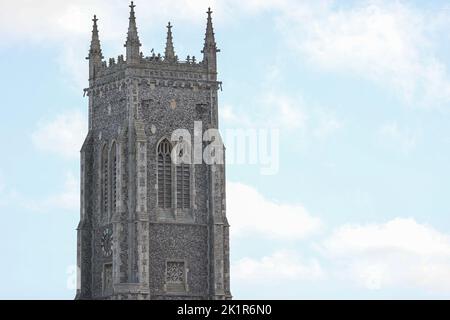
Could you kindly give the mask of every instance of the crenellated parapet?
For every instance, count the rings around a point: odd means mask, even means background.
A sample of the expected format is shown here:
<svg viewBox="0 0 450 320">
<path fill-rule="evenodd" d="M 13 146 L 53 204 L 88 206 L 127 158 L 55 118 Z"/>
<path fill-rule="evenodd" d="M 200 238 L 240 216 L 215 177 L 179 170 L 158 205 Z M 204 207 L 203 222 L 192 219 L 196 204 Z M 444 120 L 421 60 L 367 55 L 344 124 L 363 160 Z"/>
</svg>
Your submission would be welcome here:
<svg viewBox="0 0 450 320">
<path fill-rule="evenodd" d="M 140 50 L 141 44 L 139 38 L 136 23 L 135 6 L 132 1 L 130 7 L 131 8 L 126 43 L 125 41 L 126 55 L 120 55 L 116 58 L 110 58 L 104 61 L 101 50 L 97 24 L 98 18 L 94 16 L 93 36 L 91 43 L 91 47 L 88 58 L 90 62 L 90 88 L 103 86 L 109 83 L 116 82 L 131 76 L 153 78 L 155 85 L 165 84 L 169 82 L 173 85 L 177 86 L 198 87 L 204 86 L 203 82 L 208 81 L 216 82 L 216 52 L 220 51 L 216 47 L 212 25 L 211 12 L 209 8 L 207 14 L 207 24 L 203 49 L 203 58 L 199 59 L 193 55 L 189 55 L 183 59 L 176 56 L 173 41 L 172 25 L 169 22 L 167 26 L 167 35 L 164 55 L 152 51 L 150 55 L 146 56 Z"/>
</svg>

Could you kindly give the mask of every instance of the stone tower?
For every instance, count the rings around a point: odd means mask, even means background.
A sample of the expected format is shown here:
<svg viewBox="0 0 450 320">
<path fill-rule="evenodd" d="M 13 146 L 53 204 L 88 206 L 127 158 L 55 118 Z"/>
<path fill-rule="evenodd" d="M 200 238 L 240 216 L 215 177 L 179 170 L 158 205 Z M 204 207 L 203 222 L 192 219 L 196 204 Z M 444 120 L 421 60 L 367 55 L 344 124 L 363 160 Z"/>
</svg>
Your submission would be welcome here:
<svg viewBox="0 0 450 320">
<path fill-rule="evenodd" d="M 76 299 L 230 299 L 229 242 L 229 227 L 225 213 L 225 172 L 221 143 L 218 127 L 218 90 L 221 84 L 217 79 L 216 47 L 210 9 L 207 13 L 207 25 L 202 58 L 198 60 L 193 56 L 182 61 L 175 55 L 171 23 L 167 27 L 167 40 L 164 56 L 153 53 L 147 57 L 141 52 L 133 1 L 131 2 L 128 32 L 125 45 L 127 55 L 103 61 L 96 16 L 93 20 L 92 39 L 89 52 L 89 88 L 84 90 L 89 98 L 89 131 L 81 150 L 81 208 L 77 242 L 78 287 Z M 205 160 L 207 154 L 213 157 Z"/>
</svg>

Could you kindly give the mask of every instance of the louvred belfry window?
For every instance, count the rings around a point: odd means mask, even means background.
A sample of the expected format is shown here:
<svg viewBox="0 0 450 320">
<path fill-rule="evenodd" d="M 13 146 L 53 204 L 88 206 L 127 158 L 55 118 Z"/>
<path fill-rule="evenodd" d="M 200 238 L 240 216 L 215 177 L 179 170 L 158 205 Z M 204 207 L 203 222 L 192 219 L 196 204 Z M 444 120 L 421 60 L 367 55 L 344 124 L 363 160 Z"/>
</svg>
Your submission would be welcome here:
<svg viewBox="0 0 450 320">
<path fill-rule="evenodd" d="M 176 169 L 177 183 L 177 208 L 186 209 L 190 207 L 190 170 L 189 165 L 183 163 L 178 165 Z"/>
<path fill-rule="evenodd" d="M 171 195 L 172 187 L 172 183 L 171 160 L 171 145 L 167 139 L 163 139 L 158 146 L 157 152 L 158 152 L 158 173 L 158 206 L 161 208 L 171 208 L 172 204 L 172 193 Z"/>
</svg>

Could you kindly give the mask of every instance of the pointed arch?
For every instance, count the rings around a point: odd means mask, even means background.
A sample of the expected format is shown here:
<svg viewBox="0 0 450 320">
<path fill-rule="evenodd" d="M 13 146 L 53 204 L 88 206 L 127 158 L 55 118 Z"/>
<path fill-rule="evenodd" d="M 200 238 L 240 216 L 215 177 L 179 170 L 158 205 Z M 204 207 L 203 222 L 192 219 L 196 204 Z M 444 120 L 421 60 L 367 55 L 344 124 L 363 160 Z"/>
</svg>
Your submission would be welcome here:
<svg viewBox="0 0 450 320">
<path fill-rule="evenodd" d="M 164 138 L 159 143 L 157 147 L 157 159 L 158 165 L 157 172 L 158 194 L 158 208 L 172 208 L 172 165 L 171 156 L 172 146 L 168 139 Z"/>
</svg>

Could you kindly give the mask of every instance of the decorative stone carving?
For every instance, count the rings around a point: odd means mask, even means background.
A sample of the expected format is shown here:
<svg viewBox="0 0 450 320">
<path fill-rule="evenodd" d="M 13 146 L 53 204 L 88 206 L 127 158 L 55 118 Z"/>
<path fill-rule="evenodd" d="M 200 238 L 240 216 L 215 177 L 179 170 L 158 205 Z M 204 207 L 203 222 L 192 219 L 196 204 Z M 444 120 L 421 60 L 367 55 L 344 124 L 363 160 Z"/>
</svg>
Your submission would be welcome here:
<svg viewBox="0 0 450 320">
<path fill-rule="evenodd" d="M 170 261 L 172 262 L 167 262 L 167 268 L 166 277 L 167 283 L 184 283 L 185 279 L 184 272 L 185 274 L 184 263 L 185 262 L 178 262 Z"/>
<path fill-rule="evenodd" d="M 102 252 L 105 257 L 110 257 L 112 254 L 112 239 L 113 241 L 112 234 L 112 230 L 109 228 L 105 228 L 102 235 L 101 240 L 101 244 Z"/>
</svg>

